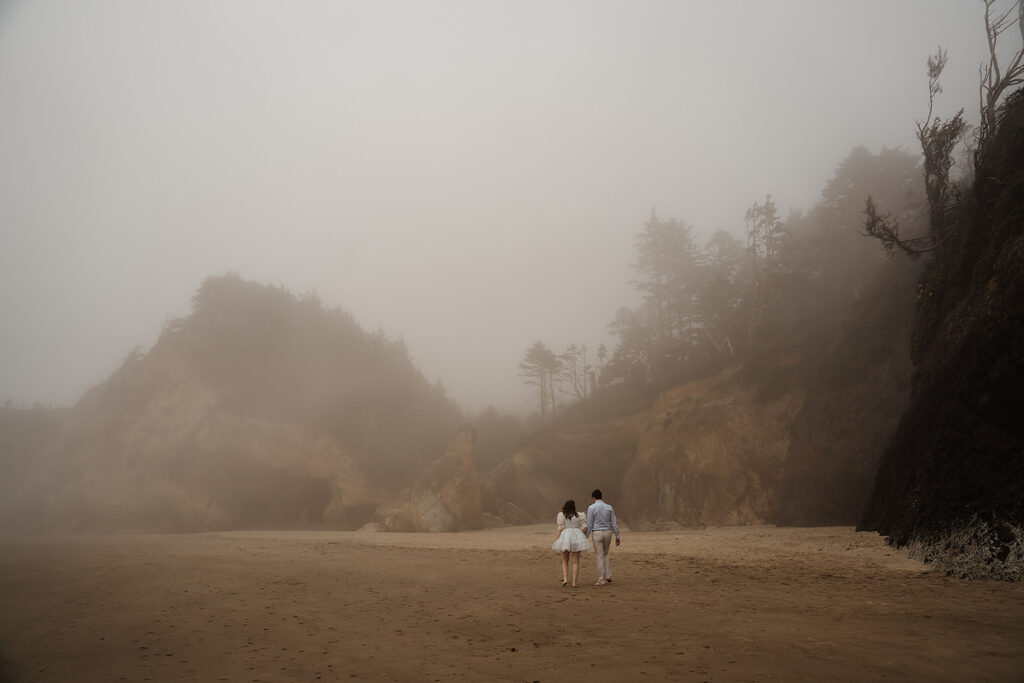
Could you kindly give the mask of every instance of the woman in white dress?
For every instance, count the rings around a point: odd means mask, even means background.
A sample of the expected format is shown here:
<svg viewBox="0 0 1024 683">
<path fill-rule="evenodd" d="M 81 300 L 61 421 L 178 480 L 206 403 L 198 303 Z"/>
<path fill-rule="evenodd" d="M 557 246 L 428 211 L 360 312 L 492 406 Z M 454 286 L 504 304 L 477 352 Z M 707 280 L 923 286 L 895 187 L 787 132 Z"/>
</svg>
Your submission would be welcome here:
<svg viewBox="0 0 1024 683">
<path fill-rule="evenodd" d="M 588 549 L 590 544 L 585 534 L 586 526 L 586 517 L 576 512 L 575 500 L 568 500 L 556 517 L 557 533 L 552 549 L 561 554 L 561 559 L 563 578 L 562 587 L 568 586 L 568 568 L 570 555 L 573 561 L 572 582 L 572 587 L 576 587 L 579 571 L 580 553 Z"/>
</svg>

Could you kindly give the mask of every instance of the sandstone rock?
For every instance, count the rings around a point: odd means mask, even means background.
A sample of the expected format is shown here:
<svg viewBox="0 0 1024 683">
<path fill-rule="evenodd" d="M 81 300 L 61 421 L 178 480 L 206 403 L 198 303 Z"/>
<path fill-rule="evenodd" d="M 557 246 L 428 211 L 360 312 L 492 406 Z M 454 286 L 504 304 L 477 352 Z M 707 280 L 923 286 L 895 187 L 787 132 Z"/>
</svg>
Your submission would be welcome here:
<svg viewBox="0 0 1024 683">
<path fill-rule="evenodd" d="M 420 532 L 446 532 L 483 528 L 483 516 L 479 480 L 476 468 L 474 447 L 475 437 L 473 429 L 463 429 L 452 441 L 447 452 L 433 464 L 425 474 L 414 485 L 408 506 L 409 516 L 413 530 Z"/>
<path fill-rule="evenodd" d="M 643 415 L 602 421 L 565 423 L 536 437 L 527 448 L 517 453 L 492 471 L 483 483 L 487 511 L 500 517 L 510 524 L 526 524 L 540 522 L 552 522 L 566 500 L 574 499 L 581 510 L 589 504 L 589 494 L 595 488 L 602 488 L 608 500 L 615 501 L 622 491 L 621 481 L 636 452 L 637 438 L 644 423 Z"/>
<path fill-rule="evenodd" d="M 801 388 L 785 390 L 768 400 L 759 399 L 754 388 L 732 380 L 740 368 L 734 367 L 713 376 L 669 390 L 653 406 L 646 431 L 641 435 L 636 456 L 623 481 L 624 495 L 619 508 L 634 526 L 664 525 L 667 520 L 686 526 L 760 524 L 770 522 L 775 511 L 789 442 L 789 426 L 804 397 Z"/>
<path fill-rule="evenodd" d="M 650 529 L 771 523 L 776 512 L 790 439 L 790 425 L 802 405 L 805 391 L 799 380 L 785 382 L 767 399 L 753 382 L 743 378 L 741 366 L 732 366 L 712 375 L 679 386 L 659 396 L 648 410 L 612 420 L 565 422 L 537 436 L 527 447 L 495 469 L 484 482 L 486 510 L 511 524 L 552 521 L 566 499 L 575 499 L 580 510 L 587 506 L 591 489 L 602 488 L 606 500 L 615 506 L 621 526 Z M 778 375 L 797 374 L 795 360 L 789 360 L 771 371 Z"/>
<path fill-rule="evenodd" d="M 521 508 L 513 503 L 505 501 L 497 500 L 493 502 L 497 512 L 493 516 L 501 520 L 507 525 L 527 525 L 532 523 L 536 520 L 529 515 Z"/>
<path fill-rule="evenodd" d="M 502 528 L 510 525 L 504 521 L 504 519 L 494 514 L 485 512 L 483 515 L 483 520 L 484 528 L 488 529 Z"/>
<path fill-rule="evenodd" d="M 205 382 L 196 367 L 175 350 L 158 344 L 149 355 L 125 365 L 109 381 L 87 393 L 42 460 L 48 463 L 26 486 L 27 496 L 41 498 L 41 491 L 58 491 L 49 498 L 46 526 L 82 530 L 189 531 L 239 527 L 324 526 L 355 529 L 371 517 L 381 496 L 358 465 L 337 442 L 279 421 L 238 416 L 222 409 L 215 391 Z"/>
</svg>

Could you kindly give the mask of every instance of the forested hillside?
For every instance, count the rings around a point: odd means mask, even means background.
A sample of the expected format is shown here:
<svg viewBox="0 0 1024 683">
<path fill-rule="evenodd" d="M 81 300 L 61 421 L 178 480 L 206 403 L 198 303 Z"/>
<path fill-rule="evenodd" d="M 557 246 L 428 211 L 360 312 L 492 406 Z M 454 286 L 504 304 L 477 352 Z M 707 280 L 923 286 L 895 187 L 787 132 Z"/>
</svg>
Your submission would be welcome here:
<svg viewBox="0 0 1024 683">
<path fill-rule="evenodd" d="M 877 157 L 860 148 L 839 166 L 816 208 L 781 219 L 770 196 L 746 211 L 746 246 L 719 232 L 700 248 L 688 224 L 651 215 L 637 239 L 637 287 L 645 296 L 641 308 L 620 310 L 612 325 L 621 340 L 606 364 L 599 353 L 589 396 L 562 408 L 562 421 L 577 424 L 559 428 L 556 386 L 576 383 L 563 362 L 574 355 L 547 353 L 546 372 L 528 373 L 555 431 L 575 432 L 599 416 L 633 414 L 637 459 L 621 467 L 622 481 L 615 492 L 635 523 L 722 523 L 848 524 L 860 518 L 862 529 L 877 530 L 918 557 L 960 576 L 1020 579 L 1024 574 L 1024 439 L 1019 418 L 1024 412 L 1024 232 L 1024 93 L 1011 90 L 1024 81 L 1024 49 L 1006 59 L 998 42 L 1014 26 L 1024 35 L 1023 6 L 999 13 L 986 1 L 983 12 L 991 57 L 981 68 L 979 125 L 969 126 L 962 111 L 948 118 L 933 116 L 947 54 L 941 49 L 928 59 L 928 114 L 917 126 L 922 161 L 901 150 L 883 150 Z M 540 342 L 527 352 L 523 366 L 532 370 L 545 349 Z M 535 442 L 559 458 L 557 441 L 547 436 Z M 883 265 L 878 240 L 893 258 Z"/>
<path fill-rule="evenodd" d="M 855 149 L 838 166 L 814 208 L 781 219 L 770 196 L 748 210 L 746 244 L 722 230 L 701 244 L 685 222 L 651 214 L 637 237 L 637 288 L 646 295 L 640 308 L 619 310 L 612 324 L 620 340 L 611 354 L 579 344 L 558 355 L 537 341 L 519 368 L 538 393 L 534 435 L 526 438 L 518 419 L 489 409 L 474 419 L 475 433 L 437 464 L 465 417 L 440 385 L 424 380 L 401 341 L 366 332 L 343 310 L 326 308 L 316 299 L 229 275 L 207 279 L 194 295 L 191 315 L 168 323 L 151 351 L 131 353 L 108 381 L 88 392 L 49 441 L 21 459 L 11 497 L 18 527 L 181 529 L 293 525 L 356 528 L 368 522 L 392 529 L 446 528 L 458 516 L 469 527 L 483 522 L 452 510 L 480 509 L 490 525 L 545 520 L 565 499 L 602 486 L 634 527 L 785 522 L 811 524 L 854 523 L 868 494 L 881 447 L 905 404 L 909 372 L 907 345 L 915 268 L 906 259 L 887 260 L 877 245 L 859 234 L 858 196 L 882 196 L 911 224 L 921 216 L 917 161 L 903 150 Z M 463 484 L 442 481 L 446 471 Z"/>
<path fill-rule="evenodd" d="M 315 295 L 296 297 L 283 289 L 247 282 L 235 275 L 206 279 L 194 297 L 192 315 L 168 325 L 153 351 L 174 351 L 196 367 L 217 394 L 221 410 L 248 417 L 280 420 L 319 436 L 333 437 L 376 475 L 405 483 L 437 457 L 462 421 L 461 412 L 442 386 L 428 382 L 411 361 L 403 340 L 389 338 L 382 332 L 366 333 L 350 315 L 339 308 L 325 309 Z"/>
<path fill-rule="evenodd" d="M 338 309 L 325 309 L 314 296 L 296 297 L 283 289 L 249 282 L 235 275 L 208 278 L 194 295 L 192 315 L 169 323 L 150 352 L 134 351 L 107 381 L 89 391 L 61 422 L 11 457 L 8 526 L 22 529 L 41 528 L 178 530 L 254 526 L 358 526 L 370 519 L 379 506 L 407 487 L 441 455 L 463 420 L 460 410 L 440 385 L 428 383 L 411 362 L 402 341 L 364 332 L 350 315 Z"/>
<path fill-rule="evenodd" d="M 622 502 L 623 513 L 637 526 L 756 523 L 849 524 L 856 522 L 871 491 L 879 456 L 908 400 L 910 368 L 909 345 L 918 265 L 904 255 L 888 259 L 876 242 L 862 235 L 864 197 L 871 195 L 885 200 L 910 230 L 921 231 L 927 215 L 917 158 L 902 149 L 885 149 L 876 154 L 860 146 L 839 163 L 815 207 L 781 218 L 770 195 L 747 210 L 745 241 L 719 230 L 700 245 L 694 228 L 681 220 L 650 215 L 636 239 L 636 287 L 645 297 L 639 308 L 621 308 L 610 325 L 620 340 L 610 355 L 600 349 L 590 365 L 577 344 L 558 355 L 539 341 L 526 352 L 521 368 L 536 392 L 539 418 L 547 424 L 506 474 L 523 492 L 530 477 L 547 481 L 564 471 L 547 489 L 583 490 L 602 477 L 601 487 Z M 529 508 L 539 515 L 542 506 L 533 495 Z M 555 505 L 554 492 L 543 504 Z"/>
<path fill-rule="evenodd" d="M 1 526 L 10 529 L 118 529 L 171 530 L 287 526 L 436 531 L 550 520 L 567 497 L 582 502 L 599 486 L 632 529 L 737 524 L 861 525 L 958 575 L 1022 578 L 1024 562 L 1024 251 L 1024 93 L 1011 91 L 1024 81 L 1024 49 L 999 69 L 996 44 L 1014 17 L 991 15 L 985 3 L 992 62 L 982 69 L 980 124 L 972 130 L 962 112 L 946 118 L 933 115 L 946 55 L 941 49 L 928 60 L 928 115 L 917 127 L 920 150 L 854 148 L 825 181 L 817 204 L 782 215 L 771 195 L 742 199 L 736 218 L 740 233 L 651 212 L 637 217 L 633 284 L 641 301 L 611 314 L 612 348 L 585 338 L 558 350 L 539 339 L 526 349 L 517 370 L 534 395 L 535 411 L 525 422 L 491 408 L 468 420 L 441 384 L 424 379 L 401 339 L 364 331 L 346 311 L 232 274 L 206 279 L 193 297 L 191 315 L 169 322 L 150 351 L 133 351 L 110 377 L 66 411 L 4 409 L 0 414 Z"/>
</svg>

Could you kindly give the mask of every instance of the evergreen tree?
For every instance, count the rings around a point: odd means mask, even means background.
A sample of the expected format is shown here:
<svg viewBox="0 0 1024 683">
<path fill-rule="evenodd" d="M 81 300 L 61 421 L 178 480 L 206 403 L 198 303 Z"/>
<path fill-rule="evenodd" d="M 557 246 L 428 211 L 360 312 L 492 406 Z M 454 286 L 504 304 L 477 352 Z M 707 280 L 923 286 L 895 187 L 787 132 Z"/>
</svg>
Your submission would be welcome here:
<svg viewBox="0 0 1024 683">
<path fill-rule="evenodd" d="M 554 419 L 555 401 L 555 386 L 558 373 L 561 368 L 561 362 L 547 346 L 538 340 L 535 344 L 528 349 L 519 365 L 521 375 L 529 385 L 536 387 L 537 393 L 537 401 L 542 425 L 550 414 Z"/>
<path fill-rule="evenodd" d="M 642 292 L 653 316 L 654 347 L 652 360 L 659 362 L 677 362 L 685 358 L 694 341 L 698 290 L 696 276 L 698 255 L 691 227 L 682 221 L 671 219 L 661 222 L 653 210 L 643 229 L 636 239 L 637 257 L 635 268 L 643 277 L 633 283 Z"/>
</svg>

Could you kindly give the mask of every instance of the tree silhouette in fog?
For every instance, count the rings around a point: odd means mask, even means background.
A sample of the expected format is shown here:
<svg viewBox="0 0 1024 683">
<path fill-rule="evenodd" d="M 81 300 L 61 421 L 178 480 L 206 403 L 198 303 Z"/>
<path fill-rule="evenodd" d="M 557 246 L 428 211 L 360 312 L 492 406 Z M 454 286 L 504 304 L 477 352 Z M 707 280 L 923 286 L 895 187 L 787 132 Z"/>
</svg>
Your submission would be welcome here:
<svg viewBox="0 0 1024 683">
<path fill-rule="evenodd" d="M 549 415 L 553 418 L 555 409 L 556 384 L 559 372 L 562 366 L 561 361 L 542 341 L 538 341 L 528 349 L 519 365 L 521 375 L 527 384 L 535 387 L 540 418 L 542 425 Z"/>
<path fill-rule="evenodd" d="M 633 285 L 644 294 L 644 298 L 653 314 L 656 363 L 680 358 L 692 344 L 693 339 L 698 289 L 696 274 L 698 257 L 692 228 L 684 222 L 673 218 L 663 221 L 653 211 L 635 240 L 637 260 L 634 267 L 641 277 Z"/>
<path fill-rule="evenodd" d="M 792 353 L 819 355 L 854 306 L 860 304 L 885 263 L 884 255 L 862 236 L 863 196 L 871 193 L 892 208 L 911 232 L 926 231 L 927 205 L 920 185 L 921 165 L 918 159 L 903 149 L 884 149 L 876 154 L 857 146 L 837 165 L 835 173 L 825 184 L 819 202 L 808 211 L 794 211 L 783 221 L 770 194 L 747 209 L 745 242 L 725 230 L 715 231 L 702 246 L 697 244 L 692 227 L 677 218 L 662 219 L 653 210 L 635 239 L 635 268 L 639 276 L 633 283 L 644 299 L 637 307 L 620 307 L 608 327 L 618 341 L 611 353 L 599 354 L 598 370 L 593 373 L 594 388 L 611 390 L 599 398 L 587 392 L 572 364 L 582 345 L 572 344 L 561 357 L 565 399 L 614 406 L 634 405 L 637 399 L 730 362 L 742 363 L 755 369 Z M 546 421 L 552 416 L 557 380 L 548 348 L 539 341 L 527 352 L 520 369 L 537 391 L 535 399 Z M 893 286 L 904 286 L 902 278 L 893 278 Z"/>
</svg>

